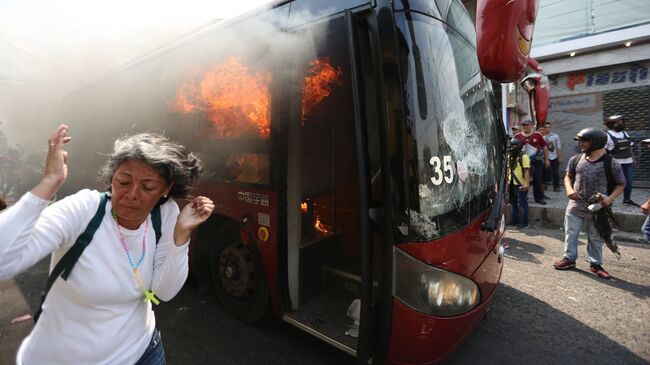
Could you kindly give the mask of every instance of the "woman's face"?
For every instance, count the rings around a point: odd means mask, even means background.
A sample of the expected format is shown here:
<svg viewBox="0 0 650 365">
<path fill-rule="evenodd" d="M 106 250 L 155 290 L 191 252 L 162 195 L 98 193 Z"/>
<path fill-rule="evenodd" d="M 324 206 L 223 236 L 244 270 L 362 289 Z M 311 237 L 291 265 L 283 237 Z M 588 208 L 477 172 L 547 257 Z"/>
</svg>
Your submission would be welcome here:
<svg viewBox="0 0 650 365">
<path fill-rule="evenodd" d="M 148 215 L 160 199 L 169 193 L 171 186 L 168 186 L 162 176 L 150 166 L 143 162 L 129 159 L 123 162 L 114 173 L 111 183 L 111 187 L 112 195 L 111 199 L 113 208 L 117 214 L 119 224 L 128 229 L 136 229 L 144 222 Z"/>
</svg>

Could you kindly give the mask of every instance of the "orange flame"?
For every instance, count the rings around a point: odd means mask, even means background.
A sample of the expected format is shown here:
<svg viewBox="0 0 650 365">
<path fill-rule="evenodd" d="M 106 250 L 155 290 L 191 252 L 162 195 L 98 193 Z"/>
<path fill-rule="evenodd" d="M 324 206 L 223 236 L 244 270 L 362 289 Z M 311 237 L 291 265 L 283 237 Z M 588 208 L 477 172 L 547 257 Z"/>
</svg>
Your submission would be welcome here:
<svg viewBox="0 0 650 365">
<path fill-rule="evenodd" d="M 301 202 L 301 209 L 303 213 L 307 213 L 308 209 L 308 206 L 306 202 Z"/>
<path fill-rule="evenodd" d="M 173 109 L 178 112 L 183 113 L 203 112 L 214 125 L 217 136 L 221 138 L 239 137 L 255 133 L 264 138 L 269 137 L 270 131 L 269 110 L 271 99 L 269 88 L 271 80 L 271 74 L 267 72 L 261 72 L 255 73 L 242 63 L 241 59 L 237 57 L 231 57 L 221 63 L 217 64 L 200 76 L 198 81 L 194 80 L 186 82 L 179 87 Z"/>
<path fill-rule="evenodd" d="M 320 218 L 320 216 L 316 216 L 316 221 L 314 225 L 314 228 L 320 233 L 324 235 L 327 234 L 331 233 L 331 232 L 325 225 L 321 223 Z"/>
<path fill-rule="evenodd" d="M 330 85 L 333 83 L 340 85 L 341 83 L 342 71 L 340 67 L 335 68 L 329 63 L 329 58 L 322 58 L 311 61 L 308 71 L 308 75 L 304 78 L 302 90 L 303 94 L 302 105 L 302 123 L 304 126 L 304 116 L 310 114 L 314 106 L 318 104 L 326 97 L 330 95 L 331 91 Z"/>
</svg>

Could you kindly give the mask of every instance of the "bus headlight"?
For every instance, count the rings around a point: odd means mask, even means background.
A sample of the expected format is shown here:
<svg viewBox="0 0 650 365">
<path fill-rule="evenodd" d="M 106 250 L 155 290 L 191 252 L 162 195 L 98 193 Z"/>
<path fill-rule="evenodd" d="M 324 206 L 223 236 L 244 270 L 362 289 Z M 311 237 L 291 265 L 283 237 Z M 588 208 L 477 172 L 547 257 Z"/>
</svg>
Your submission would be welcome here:
<svg viewBox="0 0 650 365">
<path fill-rule="evenodd" d="M 433 267 L 414 258 L 398 248 L 394 248 L 393 253 L 394 262 L 393 281 L 393 295 L 407 305 L 420 312 L 437 316 L 456 316 L 471 310 L 480 303 L 480 291 L 476 283 L 466 277 Z"/>
</svg>

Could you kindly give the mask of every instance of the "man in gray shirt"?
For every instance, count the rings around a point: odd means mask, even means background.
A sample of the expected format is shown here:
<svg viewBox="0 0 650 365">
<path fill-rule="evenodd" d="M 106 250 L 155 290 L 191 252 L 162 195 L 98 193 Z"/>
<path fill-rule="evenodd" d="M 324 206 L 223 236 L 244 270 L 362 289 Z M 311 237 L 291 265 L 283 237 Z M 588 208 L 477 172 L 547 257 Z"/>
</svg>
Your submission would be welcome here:
<svg viewBox="0 0 650 365">
<path fill-rule="evenodd" d="M 583 153 L 572 157 L 567 164 L 567 173 L 564 179 L 566 193 L 570 200 L 566 208 L 564 225 L 565 233 L 565 249 L 563 259 L 555 263 L 554 267 L 559 270 L 563 270 L 575 268 L 578 254 L 578 238 L 582 225 L 585 224 L 587 236 L 587 258 L 590 263 L 590 271 L 602 278 L 609 280 L 610 276 L 602 266 L 602 249 L 603 241 L 594 224 L 591 213 L 588 209 L 588 199 L 598 192 L 604 195 L 600 202 L 604 208 L 608 206 L 623 192 L 625 186 L 625 179 L 622 168 L 618 162 L 607 155 L 605 147 L 607 140 L 606 133 L 596 128 L 586 128 L 577 133 L 575 139 Z M 611 164 L 611 184 L 614 185 L 613 190 L 608 195 L 608 174 L 606 170 L 607 158 Z"/>
</svg>

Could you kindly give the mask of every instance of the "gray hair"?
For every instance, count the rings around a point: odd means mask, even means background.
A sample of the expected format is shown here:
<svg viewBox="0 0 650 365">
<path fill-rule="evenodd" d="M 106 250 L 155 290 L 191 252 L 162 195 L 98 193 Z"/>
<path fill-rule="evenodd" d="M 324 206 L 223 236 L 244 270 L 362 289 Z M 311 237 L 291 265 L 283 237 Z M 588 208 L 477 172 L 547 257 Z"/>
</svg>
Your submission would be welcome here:
<svg viewBox="0 0 650 365">
<path fill-rule="evenodd" d="M 183 145 L 172 141 L 162 135 L 151 133 L 143 133 L 135 135 L 119 137 L 115 142 L 113 152 L 100 171 L 100 179 L 110 188 L 111 181 L 115 172 L 123 162 L 130 159 L 140 161 L 150 166 L 161 175 L 168 185 L 173 184 L 169 194 L 172 198 L 186 198 L 190 189 L 194 186 L 203 170 L 200 160 L 192 153 L 187 151 Z"/>
</svg>

